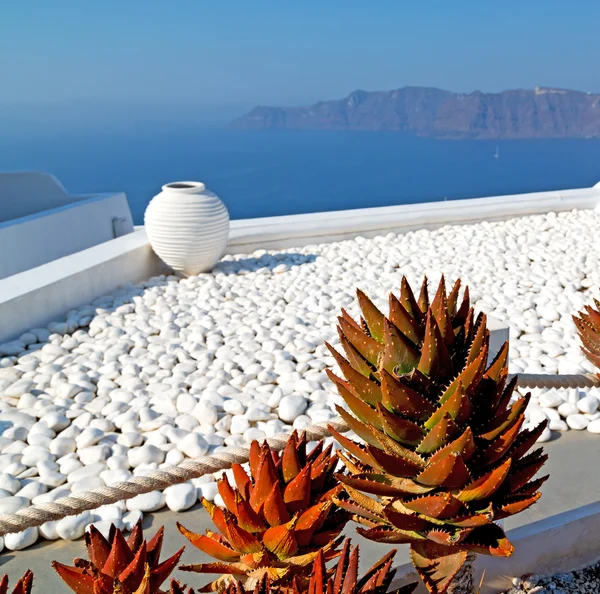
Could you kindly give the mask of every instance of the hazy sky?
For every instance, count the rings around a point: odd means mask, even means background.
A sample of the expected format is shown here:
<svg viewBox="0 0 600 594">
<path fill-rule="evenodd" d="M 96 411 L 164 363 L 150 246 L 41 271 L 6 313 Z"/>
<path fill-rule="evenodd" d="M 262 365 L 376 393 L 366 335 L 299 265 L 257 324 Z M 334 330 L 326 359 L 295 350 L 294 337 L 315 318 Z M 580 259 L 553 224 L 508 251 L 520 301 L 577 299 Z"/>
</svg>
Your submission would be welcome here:
<svg viewBox="0 0 600 594">
<path fill-rule="evenodd" d="M 248 106 L 256 104 L 299 104 L 344 96 L 354 89 L 383 90 L 409 85 L 430 85 L 457 91 L 494 91 L 518 87 L 531 88 L 537 84 L 600 92 L 600 2 L 596 0 L 271 0 L 170 0 L 5 0 L 0 3 L 0 102 L 178 104 L 213 107 Z"/>
</svg>

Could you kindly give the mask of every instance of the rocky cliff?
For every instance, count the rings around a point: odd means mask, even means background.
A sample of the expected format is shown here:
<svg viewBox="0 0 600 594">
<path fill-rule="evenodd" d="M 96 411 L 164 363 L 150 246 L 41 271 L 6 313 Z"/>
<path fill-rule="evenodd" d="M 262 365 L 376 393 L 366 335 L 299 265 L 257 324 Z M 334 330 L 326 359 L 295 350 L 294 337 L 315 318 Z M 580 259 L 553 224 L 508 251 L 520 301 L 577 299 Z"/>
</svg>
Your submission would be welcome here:
<svg viewBox="0 0 600 594">
<path fill-rule="evenodd" d="M 382 130 L 409 132 L 421 136 L 458 139 L 465 138 L 497 139 L 502 138 L 563 138 L 568 137 L 591 138 L 600 137 L 600 95 L 568 90 L 539 88 L 532 90 L 513 90 L 496 93 L 475 92 L 468 94 L 455 93 L 434 88 L 406 87 L 401 89 L 384 92 L 355 91 L 344 99 L 319 102 L 309 107 L 257 107 L 231 123 L 236 128 L 255 129 Z"/>
</svg>

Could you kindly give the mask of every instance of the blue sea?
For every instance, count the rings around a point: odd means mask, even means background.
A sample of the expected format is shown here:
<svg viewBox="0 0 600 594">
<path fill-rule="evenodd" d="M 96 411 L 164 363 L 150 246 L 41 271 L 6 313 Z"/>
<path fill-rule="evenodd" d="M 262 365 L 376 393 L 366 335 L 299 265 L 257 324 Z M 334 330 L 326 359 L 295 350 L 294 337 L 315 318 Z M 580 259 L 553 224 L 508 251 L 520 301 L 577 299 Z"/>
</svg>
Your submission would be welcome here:
<svg viewBox="0 0 600 594">
<path fill-rule="evenodd" d="M 144 208 L 164 183 L 180 180 L 202 180 L 223 199 L 234 219 L 434 201 L 591 186 L 600 180 L 600 140 L 451 141 L 426 139 L 389 132 L 272 131 L 243 131 L 182 125 L 176 126 L 141 126 L 123 129 L 36 133 L 0 135 L 0 171 L 39 170 L 50 172 L 57 176 L 71 193 L 122 191 L 127 194 L 136 224 L 142 224 Z"/>
</svg>

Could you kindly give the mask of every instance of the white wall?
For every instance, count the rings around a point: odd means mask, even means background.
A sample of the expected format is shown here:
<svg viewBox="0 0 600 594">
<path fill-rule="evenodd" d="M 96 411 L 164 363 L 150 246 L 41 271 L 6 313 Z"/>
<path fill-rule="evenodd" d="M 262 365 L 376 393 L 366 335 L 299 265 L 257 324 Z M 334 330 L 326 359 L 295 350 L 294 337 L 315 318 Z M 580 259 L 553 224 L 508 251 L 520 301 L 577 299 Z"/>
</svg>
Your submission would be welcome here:
<svg viewBox="0 0 600 594">
<path fill-rule="evenodd" d="M 150 248 L 145 231 L 140 230 L 18 274 L 0 280 L 0 343 L 11 340 L 31 328 L 44 326 L 53 321 L 61 321 L 69 310 L 90 303 L 97 297 L 109 293 L 122 284 L 138 282 L 169 271 Z"/>
<path fill-rule="evenodd" d="M 77 201 L 45 211 L 0 223 L 0 279 L 31 269 L 51 261 L 102 243 L 114 239 L 113 218 L 123 219 L 123 232 L 128 233 L 133 232 L 133 221 L 125 194 L 117 193 L 80 197 Z"/>
<path fill-rule="evenodd" d="M 59 207 L 75 202 L 82 198 L 74 196 L 69 196 L 66 190 L 55 177 L 49 174 L 40 172 L 10 172 L 8 173 L 0 173 L 0 222 L 16 219 Z"/>
<path fill-rule="evenodd" d="M 227 254 L 250 253 L 258 249 L 279 249 L 348 239 L 358 236 L 370 237 L 391 232 L 405 232 L 418 229 L 431 229 L 450 224 L 459 224 L 508 219 L 512 217 L 577 209 L 591 209 L 600 203 L 600 187 L 582 189 L 533 193 L 463 200 L 458 200 L 350 210 L 230 221 L 230 237 Z"/>
</svg>

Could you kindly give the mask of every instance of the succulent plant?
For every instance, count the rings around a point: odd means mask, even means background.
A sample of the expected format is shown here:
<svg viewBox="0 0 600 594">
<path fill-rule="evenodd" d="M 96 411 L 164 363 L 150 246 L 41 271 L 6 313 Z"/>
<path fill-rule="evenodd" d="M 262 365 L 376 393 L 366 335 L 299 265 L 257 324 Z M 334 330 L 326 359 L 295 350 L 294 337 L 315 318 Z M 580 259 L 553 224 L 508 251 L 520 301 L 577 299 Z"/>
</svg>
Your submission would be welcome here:
<svg viewBox="0 0 600 594">
<path fill-rule="evenodd" d="M 28 569 L 24 574 L 22 578 L 17 582 L 12 591 L 12 594 L 30 594 L 32 589 L 33 580 L 34 574 Z M 9 584 L 8 575 L 4 575 L 0 580 L 0 594 L 8 594 L 8 590 Z"/>
<path fill-rule="evenodd" d="M 351 476 L 339 475 L 350 499 L 335 501 L 364 526 L 358 532 L 375 542 L 410 543 L 412 561 L 430 592 L 445 592 L 470 552 L 508 557 L 514 549 L 499 525 L 493 522 L 528 508 L 540 498 L 538 489 L 547 477 L 531 480 L 547 458 L 541 448 L 529 453 L 546 424 L 523 430 L 525 409 L 530 395 L 511 402 L 517 378 L 508 382 L 508 342 L 488 366 L 489 338 L 485 314 L 474 315 L 467 288 L 459 302 L 460 281 L 447 295 L 443 276 L 434 298 L 430 303 L 426 278 L 417 299 L 404 277 L 399 298 L 389 295 L 390 312 L 386 318 L 362 292 L 357 293 L 363 317 L 359 325 L 343 310 L 337 327 L 345 358 L 328 345 L 346 379 L 329 373 L 351 412 L 338 407 L 338 412 L 364 443 L 357 443 L 331 430 L 346 451 L 339 453 Z"/>
<path fill-rule="evenodd" d="M 321 550 L 317 555 L 313 563 L 307 587 L 302 588 L 297 580 L 293 581 L 291 586 L 285 590 L 286 594 L 303 594 L 307 592 L 311 594 L 386 594 L 396 570 L 392 568 L 392 563 L 396 550 L 391 551 L 373 565 L 362 577 L 358 577 L 358 567 L 359 551 L 358 547 L 351 548 L 349 539 L 346 539 L 334 570 L 330 571 L 325 568 L 325 558 Z M 276 591 L 280 593 L 284 590 L 272 588 L 268 576 L 266 575 L 256 583 L 252 594 L 269 594 Z M 240 582 L 232 583 L 227 587 L 226 594 L 243 594 L 247 593 Z M 412 594 L 418 583 L 414 583 L 392 591 L 396 594 Z"/>
<path fill-rule="evenodd" d="M 185 587 L 172 579 L 169 590 L 161 590 L 162 585 L 175 568 L 183 552 L 183 548 L 162 563 L 159 561 L 165 529 L 161 527 L 151 540 L 147 544 L 143 537 L 142 524 L 140 520 L 126 539 L 121 531 L 112 524 L 108 540 L 92 525 L 84 537 L 89 560 L 78 558 L 74 560 L 74 566 L 67 566 L 55 561 L 52 565 L 64 582 L 77 594 L 185 594 Z M 194 594 L 190 588 L 186 594 Z"/>
<path fill-rule="evenodd" d="M 337 459 L 332 453 L 332 446 L 324 448 L 322 442 L 307 454 L 306 436 L 293 432 L 280 456 L 265 443 L 260 445 L 255 441 L 251 444 L 249 464 L 250 477 L 239 463 L 231 467 L 236 487 L 231 486 L 225 474 L 218 482 L 218 490 L 227 509 L 222 509 L 210 502 L 201 500 L 220 534 L 207 530 L 205 534 L 196 534 L 178 524 L 179 529 L 193 545 L 218 560 L 217 562 L 182 566 L 182 570 L 206 573 L 221 573 L 221 577 L 200 591 L 223 590 L 230 584 L 240 581 L 244 588 L 252 589 L 266 575 L 274 587 L 289 585 L 295 576 L 302 584 L 307 578 L 313 561 L 321 549 L 327 560 L 337 554 L 338 536 L 349 518 L 349 514 L 333 503 L 333 496 L 344 498 L 342 487 L 334 476 Z"/>
<path fill-rule="evenodd" d="M 582 344 L 582 350 L 587 359 L 598 368 L 600 368 L 600 301 L 594 299 L 595 309 L 589 305 L 584 307 L 583 311 L 578 312 L 579 317 L 575 315 L 573 318 L 575 324 Z"/>
</svg>

